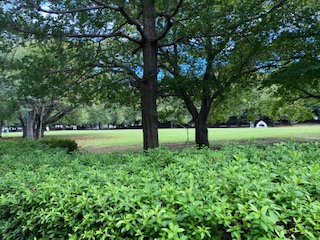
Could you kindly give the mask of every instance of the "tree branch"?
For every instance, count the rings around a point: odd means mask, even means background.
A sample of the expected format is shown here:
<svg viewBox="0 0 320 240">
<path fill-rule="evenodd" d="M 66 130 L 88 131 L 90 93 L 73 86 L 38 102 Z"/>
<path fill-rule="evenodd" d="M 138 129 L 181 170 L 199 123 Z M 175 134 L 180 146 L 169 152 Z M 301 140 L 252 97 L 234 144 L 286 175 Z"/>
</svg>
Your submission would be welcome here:
<svg viewBox="0 0 320 240">
<path fill-rule="evenodd" d="M 158 41 L 164 38 L 172 27 L 173 26 L 172 19 L 178 12 L 183 2 L 183 0 L 179 0 L 175 7 L 174 8 L 171 13 L 161 13 L 157 15 L 164 16 L 166 19 L 166 26 L 162 33 L 160 33 L 157 39 Z"/>
<path fill-rule="evenodd" d="M 74 13 L 87 11 L 103 9 L 108 8 L 105 6 L 101 5 L 89 7 L 79 8 L 74 9 L 66 10 L 59 11 L 47 10 L 43 8 L 39 5 L 35 3 L 32 0 L 28 0 L 32 7 L 34 7 L 37 11 L 46 13 L 51 14 L 58 14 L 56 15 L 63 14 Z"/>
<path fill-rule="evenodd" d="M 69 106 L 65 108 L 61 111 L 60 111 L 53 116 L 47 119 L 46 124 L 50 124 L 55 122 L 60 119 L 69 112 L 73 110 L 79 106 L 77 105 L 72 105 L 70 106 Z"/>
<path fill-rule="evenodd" d="M 124 8 L 125 7 L 119 7 L 118 10 L 126 20 L 128 24 L 136 26 L 137 29 L 140 34 L 143 35 L 144 33 L 144 32 L 141 25 L 140 24 L 136 19 L 132 18 L 129 14 Z"/>
<path fill-rule="evenodd" d="M 43 34 L 48 37 L 57 38 L 62 38 L 60 37 L 67 38 L 78 38 L 97 39 L 105 39 L 117 37 L 122 37 L 128 39 L 128 40 L 137 44 L 141 45 L 141 40 L 137 39 L 126 34 L 122 32 L 118 31 L 119 32 L 112 32 L 108 34 L 81 34 L 64 33 L 62 34 L 58 33 L 54 34 L 48 33 Z M 12 25 L 7 27 L 7 29 L 11 29 L 16 31 L 19 32 L 34 35 L 41 35 L 32 29 L 25 29 L 18 26 Z"/>
<path fill-rule="evenodd" d="M 113 61 L 111 62 L 107 62 L 104 64 L 98 64 L 94 66 L 105 68 L 120 68 L 127 72 L 127 74 L 131 76 L 137 81 L 142 81 L 142 80 L 135 72 L 135 71 L 128 67 L 116 62 L 117 61 Z"/>
<path fill-rule="evenodd" d="M 301 98 L 311 98 L 320 99 L 320 95 L 315 94 L 311 93 L 306 90 L 300 88 L 296 86 L 293 86 L 293 88 L 297 89 L 297 90 L 302 92 L 303 93 L 307 95 L 305 96 L 301 96 Z"/>
</svg>

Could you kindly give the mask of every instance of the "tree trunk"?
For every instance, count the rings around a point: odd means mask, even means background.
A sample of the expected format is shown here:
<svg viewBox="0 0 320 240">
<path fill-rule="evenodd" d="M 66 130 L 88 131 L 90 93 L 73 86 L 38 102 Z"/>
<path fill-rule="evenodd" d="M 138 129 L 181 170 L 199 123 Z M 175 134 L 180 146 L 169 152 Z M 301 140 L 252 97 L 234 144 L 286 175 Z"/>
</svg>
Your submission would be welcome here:
<svg viewBox="0 0 320 240">
<path fill-rule="evenodd" d="M 237 117 L 236 121 L 236 125 L 238 128 L 241 127 L 241 119 L 240 121 Z"/>
<path fill-rule="evenodd" d="M 41 123 L 37 123 L 37 128 L 33 131 L 35 131 L 34 137 L 35 135 L 35 139 L 42 139 L 44 137 L 45 127 L 44 123 L 43 122 Z"/>
<path fill-rule="evenodd" d="M 44 125 L 41 130 L 41 131 L 40 135 L 42 139 L 44 137 L 45 127 L 47 126 Z"/>
<path fill-rule="evenodd" d="M 195 123 L 195 136 L 196 144 L 198 148 L 209 147 L 208 134 L 208 130 L 206 122 L 206 119 L 202 118 L 199 118 Z"/>
<path fill-rule="evenodd" d="M 0 138 L 2 138 L 2 128 L 4 124 L 4 121 L 2 120 L 0 120 Z"/>
<path fill-rule="evenodd" d="M 30 111 L 32 112 L 28 112 L 25 116 L 20 117 L 20 121 L 22 121 L 23 131 L 23 137 L 29 140 L 34 140 L 35 138 L 35 115 L 34 111 Z"/>
<path fill-rule="evenodd" d="M 141 101 L 142 121 L 143 135 L 144 140 L 143 146 L 145 150 L 151 148 L 155 148 L 159 147 L 158 132 L 158 118 L 156 101 L 157 95 L 157 42 L 156 33 L 155 18 L 156 14 L 154 0 L 143 0 L 143 17 L 144 33 L 142 45 L 144 66 L 143 67 L 143 79 L 139 85 L 140 89 Z"/>
<path fill-rule="evenodd" d="M 44 118 L 45 110 L 45 106 L 41 106 L 39 111 L 39 109 L 38 108 L 38 112 L 36 116 L 37 121 L 36 124 L 37 128 L 35 130 L 35 137 L 36 139 L 40 139 L 43 138 L 44 134 L 45 126 L 45 122 L 43 118 Z"/>
<path fill-rule="evenodd" d="M 213 54 L 212 43 L 210 39 L 206 39 L 206 43 L 205 47 L 206 51 L 206 69 L 202 81 L 202 93 L 201 108 L 197 118 L 195 119 L 196 131 L 196 145 L 200 148 L 205 147 L 209 147 L 207 121 L 212 103 L 215 97 L 211 92 L 210 88 L 213 83 L 215 79 L 213 68 L 213 61 L 214 57 Z"/>
</svg>

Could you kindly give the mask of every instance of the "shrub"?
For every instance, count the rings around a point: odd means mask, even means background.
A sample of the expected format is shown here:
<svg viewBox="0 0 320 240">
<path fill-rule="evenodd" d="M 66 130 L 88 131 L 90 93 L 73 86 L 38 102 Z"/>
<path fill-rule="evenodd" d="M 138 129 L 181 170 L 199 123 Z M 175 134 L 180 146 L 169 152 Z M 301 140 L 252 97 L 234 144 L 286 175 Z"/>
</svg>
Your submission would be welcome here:
<svg viewBox="0 0 320 240">
<path fill-rule="evenodd" d="M 85 154 L 69 155 L 62 151 L 42 151 L 42 145 L 33 154 L 31 150 L 22 155 L 5 154 L 0 156 L 0 235 L 3 239 L 228 239 L 320 239 L 320 203 L 319 199 L 320 163 L 319 143 L 299 144 L 291 142 L 277 144 L 273 146 L 248 146 L 228 145 L 219 151 L 186 149 L 179 154 L 165 150 L 153 150 L 145 154 L 122 154 L 116 153 L 103 155 Z M 40 153 L 42 161 L 37 160 L 35 156 Z"/>
<path fill-rule="evenodd" d="M 78 150 L 78 146 L 76 142 L 74 140 L 68 139 L 56 139 L 52 138 L 50 139 L 45 139 L 39 140 L 42 142 L 48 145 L 53 148 L 59 148 L 66 149 L 68 153 L 70 153 L 74 152 Z"/>
</svg>

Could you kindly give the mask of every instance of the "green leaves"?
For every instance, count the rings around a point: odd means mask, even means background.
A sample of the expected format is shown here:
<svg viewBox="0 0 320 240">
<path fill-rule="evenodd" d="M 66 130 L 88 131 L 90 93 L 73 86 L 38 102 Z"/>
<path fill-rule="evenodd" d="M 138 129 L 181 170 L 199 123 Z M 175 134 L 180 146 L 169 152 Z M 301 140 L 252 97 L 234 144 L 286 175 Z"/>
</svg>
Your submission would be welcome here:
<svg viewBox="0 0 320 240">
<path fill-rule="evenodd" d="M 185 236 L 181 236 L 180 238 L 180 233 L 184 232 L 186 230 L 184 229 L 179 227 L 179 226 L 172 223 L 170 223 L 169 226 L 169 228 L 162 228 L 162 232 L 163 231 L 167 233 L 166 239 L 187 239 L 187 237 Z"/>
<path fill-rule="evenodd" d="M 167 150 L 151 150 L 146 153 L 97 155 L 76 153 L 71 155 L 62 150 L 53 149 L 40 142 L 21 141 L 23 142 L 1 141 L 0 149 L 0 234 L 5 239 L 25 238 L 30 239 L 50 238 L 57 239 L 217 239 L 229 238 L 236 239 L 291 239 L 299 237 L 303 239 L 316 239 L 320 237 L 320 203 L 318 197 L 320 174 L 320 159 L 319 143 L 298 144 L 294 142 L 276 144 L 272 146 L 245 146 L 229 145 L 218 151 L 185 149 L 178 155 Z"/>
</svg>

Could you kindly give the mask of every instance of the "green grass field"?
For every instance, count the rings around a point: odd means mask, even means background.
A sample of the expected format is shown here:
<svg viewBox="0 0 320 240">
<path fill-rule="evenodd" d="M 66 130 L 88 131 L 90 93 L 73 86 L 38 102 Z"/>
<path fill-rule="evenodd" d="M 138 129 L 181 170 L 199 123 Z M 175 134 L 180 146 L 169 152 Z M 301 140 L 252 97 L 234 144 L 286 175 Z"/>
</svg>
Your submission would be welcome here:
<svg viewBox="0 0 320 240">
<path fill-rule="evenodd" d="M 225 142 L 234 141 L 246 141 L 250 140 L 265 141 L 276 141 L 290 139 L 296 139 L 302 141 L 320 141 L 320 125 L 311 125 L 309 126 L 279 127 L 272 127 L 264 129 L 248 128 L 213 128 L 209 129 L 209 139 L 211 145 L 220 145 Z M 51 137 L 68 138 L 76 140 L 81 147 L 89 150 L 100 151 L 125 150 L 125 149 L 134 150 L 138 150 L 142 149 L 142 130 L 130 130 L 125 129 L 121 130 L 104 130 L 54 131 L 46 132 L 44 137 Z M 160 145 L 172 147 L 182 145 L 188 141 L 189 146 L 190 145 L 194 144 L 194 128 L 186 129 L 179 128 L 181 129 L 159 129 L 159 133 Z M 3 133 L 3 138 L 17 137 L 21 137 L 21 133 Z"/>
</svg>

